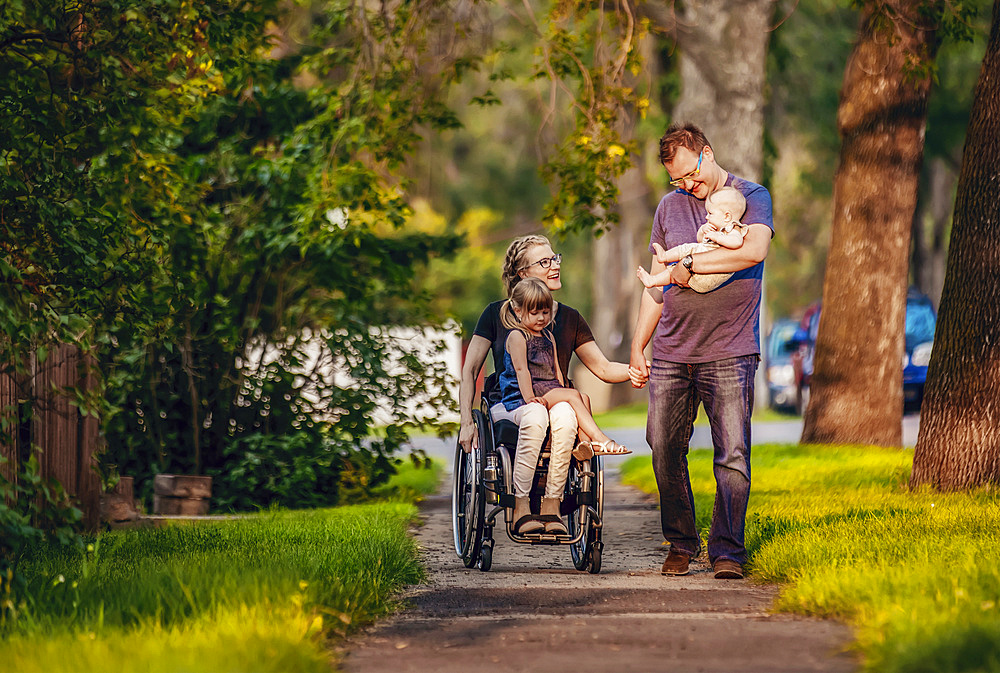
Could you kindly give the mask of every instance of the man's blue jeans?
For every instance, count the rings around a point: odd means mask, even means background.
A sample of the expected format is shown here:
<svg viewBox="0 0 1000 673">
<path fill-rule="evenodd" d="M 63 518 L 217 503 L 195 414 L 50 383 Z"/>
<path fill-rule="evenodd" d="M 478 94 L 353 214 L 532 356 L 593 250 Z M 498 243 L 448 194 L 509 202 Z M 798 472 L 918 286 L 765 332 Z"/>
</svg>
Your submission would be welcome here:
<svg viewBox="0 0 1000 673">
<path fill-rule="evenodd" d="M 699 401 L 703 403 L 710 423 L 714 449 L 714 474 L 717 488 L 708 545 L 710 562 L 726 557 L 743 565 L 747 559 L 744 543 L 745 522 L 750 486 L 751 415 L 754 396 L 754 379 L 759 359 L 757 354 L 700 364 L 683 364 L 654 359 L 650 373 L 650 397 L 647 427 L 647 440 L 652 450 L 653 466 L 659 492 L 662 532 L 673 550 L 692 556 L 699 555 L 701 544 L 695 521 L 694 501 L 688 469 L 687 455 Z"/>
</svg>

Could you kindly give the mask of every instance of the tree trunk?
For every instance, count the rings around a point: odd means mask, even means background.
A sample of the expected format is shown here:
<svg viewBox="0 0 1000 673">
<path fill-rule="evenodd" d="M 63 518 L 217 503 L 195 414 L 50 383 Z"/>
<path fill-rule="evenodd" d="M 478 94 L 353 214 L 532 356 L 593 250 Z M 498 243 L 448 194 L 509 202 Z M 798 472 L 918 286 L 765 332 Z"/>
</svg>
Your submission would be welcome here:
<svg viewBox="0 0 1000 673">
<path fill-rule="evenodd" d="M 938 156 L 928 163 L 918 198 L 917 212 L 913 221 L 911 258 L 910 267 L 913 272 L 913 284 L 931 299 L 936 309 L 940 306 L 946 260 L 947 232 L 951 217 L 957 173 L 958 160 L 953 164 Z"/>
<path fill-rule="evenodd" d="M 899 446 L 902 440 L 902 366 L 910 236 L 921 166 L 928 96 L 931 82 L 930 70 L 937 48 L 936 33 L 921 15 L 918 2 L 892 0 L 886 3 L 866 3 L 861 18 L 858 38 L 846 67 L 838 114 L 838 129 L 843 142 L 835 180 L 833 233 L 824 281 L 823 301 L 812 376 L 810 402 L 805 415 L 802 443 L 853 443 Z"/>
<path fill-rule="evenodd" d="M 703 0 L 684 4 L 678 8 L 678 42 L 680 49 L 681 95 L 673 112 L 674 120 L 698 123 L 712 143 L 722 166 L 737 175 L 758 182 L 762 179 L 763 155 L 764 95 L 767 45 L 771 34 L 773 11 L 776 0 L 746 0 L 736 3 L 726 0 Z"/>
<path fill-rule="evenodd" d="M 947 269 L 934 348 L 930 364 L 910 485 L 931 484 L 946 491 L 1000 483 L 1000 290 L 1000 249 L 996 244 L 1000 229 L 997 205 L 1000 201 L 1000 68 L 1000 0 L 994 0 L 992 27 L 971 113 L 957 193 Z"/>
<path fill-rule="evenodd" d="M 594 241 L 592 248 L 593 262 L 592 286 L 593 302 L 591 325 L 597 342 L 610 361 L 629 362 L 632 331 L 635 324 L 641 286 L 635 276 L 635 269 L 641 264 L 648 265 L 649 255 L 642 252 L 648 247 L 649 228 L 654 212 L 650 201 L 653 197 L 651 188 L 644 175 L 641 153 L 636 166 L 630 169 L 618 180 L 620 194 L 617 206 L 620 219 L 619 224 Z M 622 384 L 611 386 L 601 383 L 582 366 L 574 377 L 575 382 L 582 385 L 591 398 L 595 413 L 633 401 L 639 395 L 631 386 Z"/>
</svg>

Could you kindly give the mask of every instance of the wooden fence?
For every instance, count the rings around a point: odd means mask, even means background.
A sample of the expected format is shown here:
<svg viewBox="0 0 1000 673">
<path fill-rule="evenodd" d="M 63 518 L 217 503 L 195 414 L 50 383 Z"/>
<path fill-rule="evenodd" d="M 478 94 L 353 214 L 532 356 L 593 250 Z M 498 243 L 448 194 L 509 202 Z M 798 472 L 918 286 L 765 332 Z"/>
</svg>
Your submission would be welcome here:
<svg viewBox="0 0 1000 673">
<path fill-rule="evenodd" d="M 70 388 L 89 390 L 93 385 L 93 376 L 86 360 L 75 346 L 60 344 L 51 348 L 42 362 L 35 356 L 31 357 L 27 373 L 19 376 L 0 374 L 0 413 L 5 421 L 6 432 L 0 433 L 0 452 L 9 462 L 0 467 L 0 473 L 12 483 L 17 477 L 17 466 L 29 457 L 32 450 L 37 450 L 42 477 L 57 479 L 83 510 L 85 526 L 92 529 L 99 525 L 100 479 L 92 466 L 99 439 L 99 426 L 96 417 L 82 415 L 66 391 Z"/>
</svg>

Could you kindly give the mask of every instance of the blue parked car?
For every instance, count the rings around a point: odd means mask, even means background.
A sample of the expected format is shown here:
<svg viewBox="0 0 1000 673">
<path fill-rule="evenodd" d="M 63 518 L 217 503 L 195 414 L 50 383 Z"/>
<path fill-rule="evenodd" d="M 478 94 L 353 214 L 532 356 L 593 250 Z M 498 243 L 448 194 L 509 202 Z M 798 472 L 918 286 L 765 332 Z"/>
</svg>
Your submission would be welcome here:
<svg viewBox="0 0 1000 673">
<path fill-rule="evenodd" d="M 936 313 L 929 298 L 915 288 L 909 288 L 906 301 L 905 332 L 905 348 L 903 378 L 904 410 L 918 410 L 922 400 L 936 324 Z M 792 358 L 796 390 L 796 411 L 803 413 L 808 402 L 810 381 L 813 364 L 813 354 L 818 328 L 821 304 L 817 303 L 809 307 L 798 326 L 793 341 L 797 349 Z"/>
<path fill-rule="evenodd" d="M 767 337 L 765 354 L 766 376 L 770 407 L 774 409 L 794 409 L 796 405 L 796 397 L 797 393 L 794 369 L 792 363 L 792 357 L 797 348 L 794 338 L 799 322 L 788 317 L 775 320 Z"/>
</svg>

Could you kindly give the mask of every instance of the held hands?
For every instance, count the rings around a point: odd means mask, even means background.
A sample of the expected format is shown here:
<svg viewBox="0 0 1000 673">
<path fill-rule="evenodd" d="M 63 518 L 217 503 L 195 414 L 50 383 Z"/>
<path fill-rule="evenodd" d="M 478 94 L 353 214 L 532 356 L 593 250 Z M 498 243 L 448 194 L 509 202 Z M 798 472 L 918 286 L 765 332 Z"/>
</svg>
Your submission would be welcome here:
<svg viewBox="0 0 1000 673">
<path fill-rule="evenodd" d="M 639 357 L 637 363 L 634 359 L 633 363 L 629 365 L 628 371 L 631 384 L 634 388 L 641 389 L 646 385 L 649 377 L 649 370 L 651 363 L 643 357 Z"/>
</svg>

